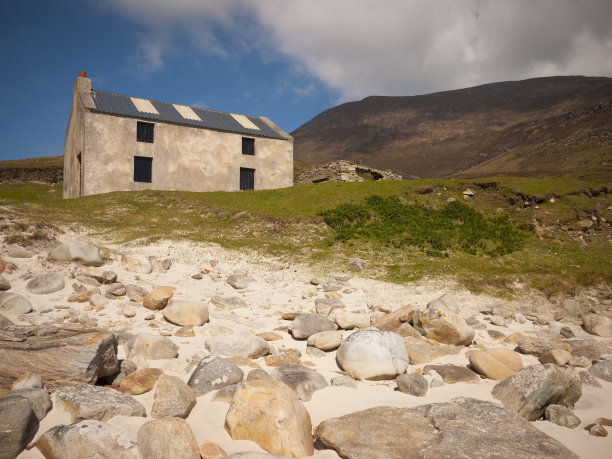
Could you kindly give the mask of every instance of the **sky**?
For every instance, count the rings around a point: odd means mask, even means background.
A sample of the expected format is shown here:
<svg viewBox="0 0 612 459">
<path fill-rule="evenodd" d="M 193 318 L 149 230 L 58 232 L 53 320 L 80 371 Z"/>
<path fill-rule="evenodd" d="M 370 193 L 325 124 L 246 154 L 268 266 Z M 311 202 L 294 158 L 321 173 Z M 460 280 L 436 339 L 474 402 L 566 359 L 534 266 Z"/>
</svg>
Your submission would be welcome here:
<svg viewBox="0 0 612 459">
<path fill-rule="evenodd" d="M 150 99 L 255 116 L 265 115 L 289 133 L 321 112 L 336 105 L 372 95 L 416 95 L 495 82 L 555 75 L 612 76 L 612 1 L 608 0 L 0 0 L 0 160 L 63 154 L 63 145 L 70 108 L 73 84 L 80 71 L 86 71 L 94 89 Z"/>
</svg>

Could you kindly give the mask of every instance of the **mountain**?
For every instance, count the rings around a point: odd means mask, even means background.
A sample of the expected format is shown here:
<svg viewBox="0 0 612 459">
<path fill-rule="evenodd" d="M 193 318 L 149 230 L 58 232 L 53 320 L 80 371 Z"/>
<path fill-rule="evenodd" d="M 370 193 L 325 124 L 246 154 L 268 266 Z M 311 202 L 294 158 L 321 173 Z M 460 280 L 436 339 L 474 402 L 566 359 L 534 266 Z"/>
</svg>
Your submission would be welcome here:
<svg viewBox="0 0 612 459">
<path fill-rule="evenodd" d="M 416 96 L 393 97 L 371 96 L 360 101 L 346 103 L 324 111 L 291 133 L 294 138 L 294 158 L 312 164 L 321 164 L 340 159 L 363 163 L 381 169 L 389 169 L 408 175 L 423 177 L 469 177 L 499 175 L 546 176 L 584 169 L 588 170 L 612 167 L 612 78 L 569 76 L 565 77 L 550 77 L 488 84 L 469 88 Z"/>
</svg>

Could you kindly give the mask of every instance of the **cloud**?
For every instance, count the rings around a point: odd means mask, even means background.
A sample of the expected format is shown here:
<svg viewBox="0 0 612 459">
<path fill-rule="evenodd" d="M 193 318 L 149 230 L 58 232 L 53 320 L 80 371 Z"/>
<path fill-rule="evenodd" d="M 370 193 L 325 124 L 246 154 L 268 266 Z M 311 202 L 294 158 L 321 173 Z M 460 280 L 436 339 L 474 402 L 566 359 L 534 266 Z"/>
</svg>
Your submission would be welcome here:
<svg viewBox="0 0 612 459">
<path fill-rule="evenodd" d="M 107 0 L 116 11 L 150 29 L 169 30 L 168 40 L 187 37 L 197 52 L 219 56 L 238 56 L 242 53 L 257 52 L 266 60 L 278 54 L 297 69 L 314 77 L 340 94 L 343 100 L 355 99 L 370 95 L 409 95 L 463 87 L 489 82 L 561 74 L 612 75 L 612 3 L 608 0 L 384 0 L 226 0 L 222 1 L 206 0 Z M 143 57 L 151 62 L 151 69 L 160 68 L 164 55 L 172 46 L 156 41 Z"/>
</svg>

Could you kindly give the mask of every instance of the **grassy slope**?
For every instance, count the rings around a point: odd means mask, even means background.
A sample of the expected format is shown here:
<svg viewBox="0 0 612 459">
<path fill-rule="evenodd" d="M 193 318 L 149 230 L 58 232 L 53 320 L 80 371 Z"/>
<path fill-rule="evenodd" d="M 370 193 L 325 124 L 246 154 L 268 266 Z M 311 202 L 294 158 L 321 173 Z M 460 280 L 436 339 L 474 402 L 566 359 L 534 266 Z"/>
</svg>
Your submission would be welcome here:
<svg viewBox="0 0 612 459">
<path fill-rule="evenodd" d="M 52 156 L 50 157 L 45 157 L 11 160 L 0 161 L 0 169 L 63 169 L 63 156 Z"/>
<path fill-rule="evenodd" d="M 30 184 L 0 185 L 0 205 L 15 219 L 0 221 L 0 229 L 5 234 L 13 234 L 25 226 L 14 227 L 19 219 L 35 224 L 24 235 L 46 222 L 86 230 L 106 240 L 120 241 L 167 238 L 217 242 L 227 247 L 248 249 L 278 256 L 289 261 L 320 263 L 332 269 L 341 268 L 345 262 L 337 255 L 358 256 L 366 261 L 366 275 L 402 282 L 428 277 L 451 275 L 472 290 L 510 294 L 518 282 L 538 288 L 548 293 L 566 293 L 580 285 L 612 284 L 612 251 L 610 227 L 604 224 L 596 229 L 582 230 L 577 221 L 594 214 L 612 222 L 612 195 L 602 194 L 596 197 L 569 193 L 612 183 L 612 173 L 601 173 L 592 176 L 571 176 L 549 179 L 503 178 L 452 180 L 433 179 L 410 181 L 312 184 L 277 190 L 233 193 L 143 192 L 121 192 L 69 200 L 61 200 L 61 187 Z M 486 214 L 505 214 L 518 223 L 535 223 L 541 236 L 531 235 L 524 250 L 496 258 L 452 252 L 448 258 L 431 257 L 414 248 L 395 249 L 373 241 L 351 240 L 345 243 L 336 242 L 332 231 L 319 216 L 319 212 L 347 202 L 362 202 L 368 195 L 397 196 L 405 202 L 442 208 L 448 198 L 462 199 L 462 191 L 467 185 L 476 191 L 476 196 L 465 202 Z M 555 202 L 542 202 L 537 207 L 523 207 L 524 198 L 554 196 Z M 479 183 L 497 182 L 496 188 L 483 188 Z M 581 234 L 587 243 L 578 241 Z"/>
</svg>

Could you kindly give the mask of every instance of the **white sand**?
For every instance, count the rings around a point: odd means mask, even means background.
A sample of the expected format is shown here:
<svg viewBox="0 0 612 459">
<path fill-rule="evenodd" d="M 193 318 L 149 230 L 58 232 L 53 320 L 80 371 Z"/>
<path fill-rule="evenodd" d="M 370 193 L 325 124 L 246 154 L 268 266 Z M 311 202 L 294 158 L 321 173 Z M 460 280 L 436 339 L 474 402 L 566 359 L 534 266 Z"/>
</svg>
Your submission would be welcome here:
<svg viewBox="0 0 612 459">
<path fill-rule="evenodd" d="M 148 287 L 163 285 L 177 286 L 174 298 L 209 301 L 213 295 L 240 296 L 250 307 L 231 311 L 219 310 L 209 303 L 210 322 L 201 327 L 194 327 L 196 336 L 191 338 L 169 337 L 180 346 L 179 359 L 150 361 L 148 365 L 157 367 L 186 381 L 190 375 L 185 369 L 192 355 L 205 350 L 204 341 L 206 337 L 226 329 L 236 333 L 258 333 L 289 325 L 279 317 L 282 312 L 296 310 L 314 313 L 314 298 L 324 296 L 321 288 L 310 285 L 309 280 L 315 276 L 324 280 L 327 276 L 313 268 L 299 265 L 281 269 L 277 260 L 226 250 L 211 244 L 160 242 L 145 246 L 119 246 L 90 241 L 115 253 L 103 268 L 115 271 L 123 284 L 136 283 Z M 313 394 L 312 400 L 305 402 L 314 426 L 329 418 L 380 405 L 407 407 L 450 400 L 460 396 L 492 401 L 491 390 L 495 382 L 484 379 L 478 384 L 461 383 L 430 389 L 425 397 L 415 397 L 396 391 L 394 381 L 377 382 L 360 381 L 357 389 L 330 386 Z M 428 281 L 404 286 L 362 278 L 347 270 L 352 277 L 349 283 L 356 291 L 341 296 L 349 311 L 368 311 L 368 305 L 387 305 L 395 309 L 407 304 L 423 307 L 430 301 L 445 293 L 452 294 L 462 308 L 464 318 L 474 315 L 482 321 L 483 317 L 478 311 L 492 306 L 505 305 L 520 311 L 526 300 L 511 302 L 486 296 L 475 296 L 448 283 Z M 52 308 L 64 304 L 80 312 L 90 303 L 69 303 L 65 300 L 72 292 L 73 277 L 85 269 L 75 264 L 59 264 L 48 262 L 46 253 L 40 253 L 29 259 L 16 259 L 3 255 L 4 260 L 17 264 L 17 270 L 7 275 L 12 285 L 11 292 L 22 294 L 33 304 L 35 310 L 20 321 L 15 317 L 9 317 L 19 324 L 52 322 L 63 311 Z M 612 384 L 601 381 L 603 388 L 583 387 L 583 394 L 574 411 L 583 423 L 573 431 L 545 421 L 538 421 L 533 424 L 584 458 L 608 458 L 612 449 L 612 436 L 600 438 L 590 436 L 583 427 L 601 416 L 612 418 Z M 227 403 L 212 400 L 215 392 L 199 397 L 197 404 L 187 419 L 198 441 L 211 440 L 230 453 L 242 451 L 262 451 L 258 445 L 249 441 L 233 441 L 223 427 L 228 407 Z M 100 312 L 88 312 L 103 328 L 115 323 L 113 330 L 126 329 L 133 333 L 166 331 L 173 332 L 180 328 L 165 322 L 159 310 L 154 321 L 145 321 L 143 317 L 151 312 L 140 305 L 126 299 L 112 301 Z M 277 349 L 294 348 L 302 351 L 302 361 L 311 363 L 327 380 L 339 374 L 334 351 L 321 358 L 305 354 L 306 342 L 293 340 L 287 332 L 277 331 L 284 339 L 269 343 Z M 27 273 L 36 274 L 44 271 L 63 272 L 67 285 L 62 291 L 47 295 L 33 295 L 25 289 Z M 137 274 L 123 270 L 119 264 L 120 253 L 135 253 L 150 256 L 154 262 L 154 271 L 150 274 Z M 41 422 L 37 437 L 53 426 L 70 423 L 69 416 L 54 399 L 54 407 Z M 135 440 L 138 428 L 150 418 L 117 416 L 108 422 L 127 430 Z M 236 291 L 223 280 L 233 272 L 245 273 L 255 280 L 245 291 Z M 484 330 L 477 330 L 475 347 L 506 347 L 512 349 L 512 345 L 491 339 Z M 529 323 L 522 325 L 513 322 L 509 327 L 486 326 L 509 334 L 516 331 L 533 332 L 546 328 Z M 466 349 L 459 354 L 440 358 L 430 363 L 467 364 Z M 150 414 L 154 391 L 136 397 Z M 128 305 L 138 313 L 130 320 L 120 315 L 122 305 Z M 328 450 L 315 451 L 316 458 L 337 458 L 336 453 Z M 22 452 L 20 458 L 42 458 L 37 449 Z M 156 262 L 170 257 L 174 264 L 165 272 Z M 191 275 L 205 268 L 211 271 L 201 280 L 191 279 Z M 533 356 L 522 356 L 524 365 L 538 363 Z M 269 371 L 262 357 L 253 362 Z M 411 365 L 408 371 L 413 372 L 425 365 Z M 74 234 L 66 233 L 62 239 L 76 238 Z M 241 367 L 246 375 L 253 368 Z M 39 312 L 50 308 L 54 310 L 43 314 Z M 530 302 L 545 302 L 541 297 Z M 216 266 L 211 266 L 211 260 L 217 260 Z M 159 328 L 150 328 L 151 322 Z"/>
</svg>

